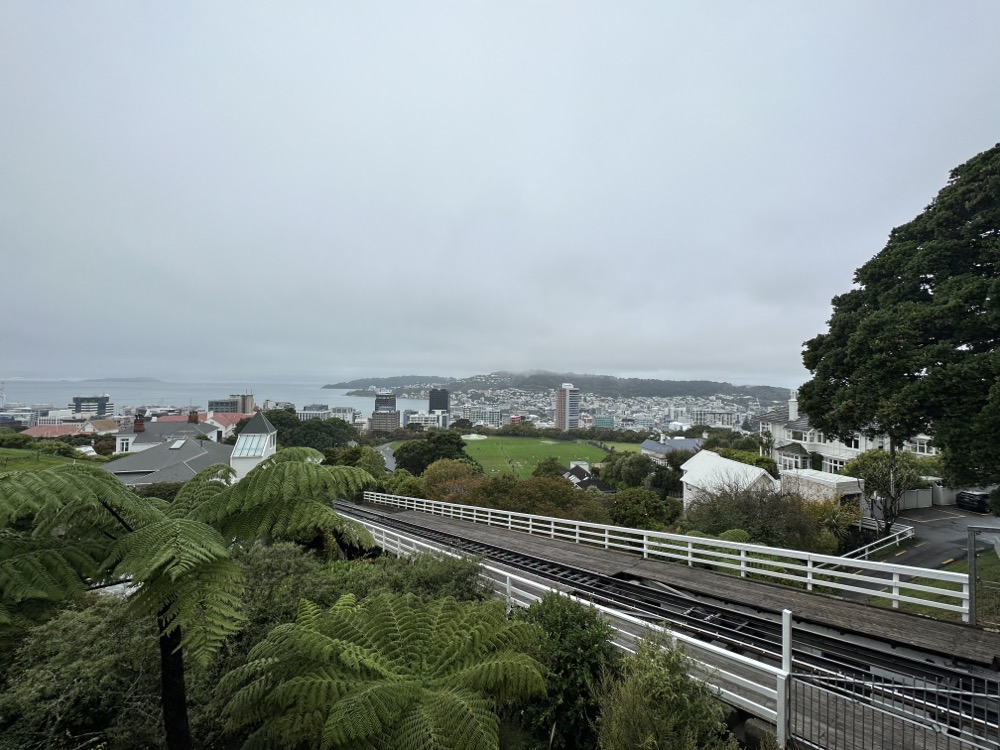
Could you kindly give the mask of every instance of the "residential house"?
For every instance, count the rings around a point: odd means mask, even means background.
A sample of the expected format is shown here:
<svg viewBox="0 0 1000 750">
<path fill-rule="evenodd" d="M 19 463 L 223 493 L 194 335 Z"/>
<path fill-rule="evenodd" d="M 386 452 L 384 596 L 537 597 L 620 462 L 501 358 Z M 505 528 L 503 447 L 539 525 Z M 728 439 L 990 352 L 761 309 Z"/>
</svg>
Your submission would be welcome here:
<svg viewBox="0 0 1000 750">
<path fill-rule="evenodd" d="M 194 423 L 186 420 L 178 422 L 170 421 L 147 421 L 144 415 L 138 413 L 131 424 L 121 428 L 116 435 L 116 453 L 137 452 L 149 449 L 161 444 L 182 439 L 197 439 L 201 435 L 205 439 L 216 441 L 217 430 L 215 426 L 205 423 Z"/>
<path fill-rule="evenodd" d="M 849 461 L 867 450 L 888 448 L 888 441 L 885 437 L 869 438 L 857 432 L 846 442 L 827 436 L 810 426 L 806 415 L 798 413 L 797 391 L 792 391 L 787 406 L 767 412 L 759 417 L 759 432 L 770 432 L 773 443 L 771 454 L 780 470 L 817 468 L 825 472 L 834 473 L 840 472 Z M 904 444 L 901 448 L 922 455 L 934 455 L 939 452 L 930 445 L 930 436 L 920 435 Z"/>
<path fill-rule="evenodd" d="M 764 469 L 722 457 L 715 452 L 702 449 L 680 467 L 682 471 L 683 501 L 685 509 L 701 498 L 729 489 L 744 491 L 750 489 L 777 489 L 777 481 Z"/>
<path fill-rule="evenodd" d="M 129 455 L 103 464 L 103 468 L 112 473 L 128 486 L 134 486 L 164 482 L 185 482 L 202 470 L 214 464 L 230 464 L 233 447 L 208 440 L 181 438 L 148 446 L 140 451 L 132 451 Z"/>
<path fill-rule="evenodd" d="M 661 441 L 645 440 L 640 446 L 640 453 L 649 456 L 656 464 L 667 465 L 667 456 L 674 451 L 690 451 L 695 453 L 701 449 L 703 438 L 668 438 Z"/>
<path fill-rule="evenodd" d="M 585 466 L 576 463 L 568 471 L 563 474 L 563 477 L 570 481 L 576 488 L 583 490 L 593 487 L 606 494 L 614 493 L 615 489 L 597 477 L 593 476 Z"/>
</svg>

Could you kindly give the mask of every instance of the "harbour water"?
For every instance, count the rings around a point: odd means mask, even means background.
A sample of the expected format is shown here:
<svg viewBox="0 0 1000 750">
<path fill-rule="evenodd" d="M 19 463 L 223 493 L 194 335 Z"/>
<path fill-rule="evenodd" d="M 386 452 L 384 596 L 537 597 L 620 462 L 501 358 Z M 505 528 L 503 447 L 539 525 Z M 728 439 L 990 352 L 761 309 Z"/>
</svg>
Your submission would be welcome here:
<svg viewBox="0 0 1000 750">
<path fill-rule="evenodd" d="M 321 383 L 280 383 L 178 382 L 117 380 L 16 380 L 6 380 L 3 387 L 7 403 L 48 404 L 55 408 L 66 408 L 75 396 L 109 394 L 118 414 L 126 406 L 166 407 L 170 406 L 205 410 L 209 400 L 226 398 L 231 394 L 253 393 L 256 405 L 262 406 L 266 400 L 291 402 L 298 408 L 313 404 L 326 404 L 330 406 L 352 407 L 368 417 L 374 409 L 374 391 L 371 397 L 346 396 L 347 390 L 323 389 Z M 397 399 L 397 408 L 401 411 L 408 409 L 427 411 L 427 400 Z"/>
</svg>

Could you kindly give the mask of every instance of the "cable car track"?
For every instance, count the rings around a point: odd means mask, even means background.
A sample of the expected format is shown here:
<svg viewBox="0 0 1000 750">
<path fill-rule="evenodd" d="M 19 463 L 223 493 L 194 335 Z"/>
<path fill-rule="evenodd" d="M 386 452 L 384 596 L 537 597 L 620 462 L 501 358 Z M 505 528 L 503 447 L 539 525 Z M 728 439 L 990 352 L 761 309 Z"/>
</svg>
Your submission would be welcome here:
<svg viewBox="0 0 1000 750">
<path fill-rule="evenodd" d="M 742 605 L 713 602 L 660 583 L 624 580 L 421 526 L 396 518 L 393 512 L 377 511 L 347 503 L 337 503 L 337 510 L 348 516 L 356 516 L 525 573 L 536 575 L 560 585 L 581 597 L 651 622 L 667 621 L 672 630 L 775 665 L 781 662 L 782 626 L 774 613 L 763 608 L 751 610 Z M 793 635 L 793 664 L 796 669 L 834 680 L 841 679 L 864 683 L 867 695 L 895 701 L 909 699 L 920 713 L 948 726 L 961 726 L 969 721 L 996 726 L 1000 720 L 1000 684 L 994 677 L 971 675 L 978 667 L 951 659 L 952 665 L 940 663 L 942 654 L 909 656 L 898 649 L 919 653 L 908 644 L 879 641 L 866 634 L 834 629 L 822 623 L 814 624 L 831 632 L 823 633 L 797 626 Z M 963 696 L 972 696 L 979 692 L 988 693 L 987 707 Z M 857 692 L 838 691 L 857 699 Z M 920 685 L 934 682 L 935 690 Z M 880 648 L 865 643 L 882 643 Z"/>
</svg>

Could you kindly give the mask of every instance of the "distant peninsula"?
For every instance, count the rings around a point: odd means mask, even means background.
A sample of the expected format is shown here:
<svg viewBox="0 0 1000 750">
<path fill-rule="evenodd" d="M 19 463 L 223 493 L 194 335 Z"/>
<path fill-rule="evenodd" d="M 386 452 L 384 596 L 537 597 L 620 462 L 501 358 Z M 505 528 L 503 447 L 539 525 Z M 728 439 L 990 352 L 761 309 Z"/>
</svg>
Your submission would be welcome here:
<svg viewBox="0 0 1000 750">
<path fill-rule="evenodd" d="M 788 399 L 789 389 L 765 385 L 739 386 L 724 382 L 698 380 L 682 381 L 618 377 L 603 375 L 533 371 L 527 373 L 497 372 L 458 379 L 435 376 L 407 376 L 362 379 L 322 386 L 326 388 L 351 390 L 350 395 L 370 395 L 371 387 L 397 391 L 419 387 L 426 388 L 442 385 L 454 393 L 506 389 L 516 389 L 532 392 L 551 390 L 566 382 L 571 382 L 583 392 L 605 397 L 706 397 L 721 395 L 758 399 L 762 402 L 780 402 Z"/>
<path fill-rule="evenodd" d="M 156 378 L 148 377 L 110 377 L 106 378 L 92 378 L 84 379 L 78 382 L 106 382 L 129 383 L 158 383 L 165 382 Z"/>
<path fill-rule="evenodd" d="M 364 390 L 372 387 L 385 389 L 410 387 L 420 385 L 446 385 L 454 382 L 454 378 L 435 376 L 404 375 L 395 377 L 359 379 L 321 386 L 325 389 L 335 389 Z"/>
</svg>

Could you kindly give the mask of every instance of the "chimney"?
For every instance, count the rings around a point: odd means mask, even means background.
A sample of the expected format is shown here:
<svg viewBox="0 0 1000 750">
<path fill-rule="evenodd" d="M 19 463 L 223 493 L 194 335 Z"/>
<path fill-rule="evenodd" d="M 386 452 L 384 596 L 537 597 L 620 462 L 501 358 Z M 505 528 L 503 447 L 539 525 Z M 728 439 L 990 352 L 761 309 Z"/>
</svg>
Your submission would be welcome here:
<svg viewBox="0 0 1000 750">
<path fill-rule="evenodd" d="M 194 424 L 199 424 L 199 416 L 197 411 L 190 411 L 188 415 L 188 422 Z"/>
<path fill-rule="evenodd" d="M 140 414 L 136 414 L 133 425 L 133 433 L 139 433 L 144 432 L 145 426 L 144 414 L 138 413 Z"/>
<path fill-rule="evenodd" d="M 789 421 L 794 421 L 799 418 L 797 396 L 797 390 L 791 390 L 788 405 L 788 417 Z"/>
</svg>

